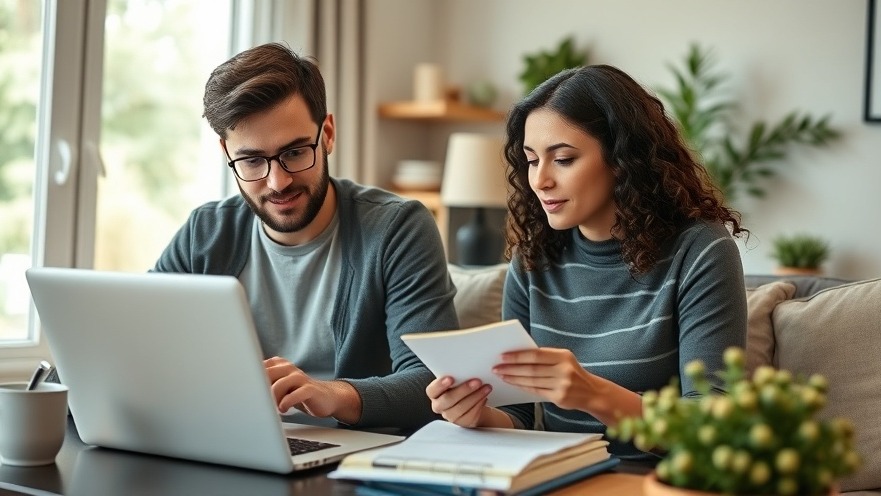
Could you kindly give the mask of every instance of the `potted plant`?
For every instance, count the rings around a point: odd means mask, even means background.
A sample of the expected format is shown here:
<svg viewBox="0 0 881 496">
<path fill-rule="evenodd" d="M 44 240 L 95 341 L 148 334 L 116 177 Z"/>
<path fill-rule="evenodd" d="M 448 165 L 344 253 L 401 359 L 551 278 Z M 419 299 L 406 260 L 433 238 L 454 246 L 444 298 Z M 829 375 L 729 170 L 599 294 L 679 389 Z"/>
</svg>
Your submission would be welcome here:
<svg viewBox="0 0 881 496">
<path fill-rule="evenodd" d="M 773 251 L 772 255 L 778 264 L 778 268 L 774 271 L 779 275 L 815 275 L 821 272 L 821 265 L 829 257 L 829 245 L 825 240 L 817 236 L 806 234 L 796 234 L 789 236 L 778 236 L 772 240 Z"/>
<path fill-rule="evenodd" d="M 539 85 L 562 70 L 582 66 L 588 64 L 588 52 L 575 49 L 573 38 L 571 36 L 563 39 L 555 51 L 542 51 L 532 54 L 527 54 L 523 56 L 525 67 L 518 77 L 524 86 L 524 93 L 527 94 Z"/>
<path fill-rule="evenodd" d="M 808 113 L 791 111 L 776 123 L 754 122 L 745 133 L 732 124 L 738 108 L 735 99 L 726 95 L 725 83 L 729 76 L 715 69 L 715 61 L 710 50 L 706 50 L 696 44 L 692 44 L 680 67 L 669 65 L 676 82 L 675 87 L 658 89 L 658 94 L 664 101 L 672 117 L 677 121 L 684 138 L 700 157 L 713 181 L 728 202 L 733 202 L 743 194 L 761 198 L 766 194 L 762 183 L 776 174 L 776 169 L 786 164 L 783 160 L 794 145 L 824 146 L 838 138 L 840 133 L 830 125 L 828 115 L 817 118 Z"/>
<path fill-rule="evenodd" d="M 853 423 L 845 419 L 817 420 L 815 416 L 825 403 L 826 379 L 818 374 L 806 379 L 797 378 L 787 371 L 765 366 L 758 367 L 751 378 L 746 377 L 744 351 L 739 348 L 729 348 L 724 355 L 726 369 L 719 374 L 728 395 L 711 395 L 704 364 L 699 361 L 690 362 L 684 371 L 703 395 L 699 400 L 681 397 L 676 379 L 658 392 L 646 392 L 643 397 L 643 416 L 623 418 L 616 427 L 609 429 L 609 435 L 627 441 L 632 440 L 638 448 L 646 451 L 659 450 L 665 454 L 653 473 L 646 476 L 644 487 L 647 495 L 667 494 L 808 495 L 835 494 L 835 480 L 856 470 L 861 462 L 853 447 L 854 432 Z"/>
</svg>

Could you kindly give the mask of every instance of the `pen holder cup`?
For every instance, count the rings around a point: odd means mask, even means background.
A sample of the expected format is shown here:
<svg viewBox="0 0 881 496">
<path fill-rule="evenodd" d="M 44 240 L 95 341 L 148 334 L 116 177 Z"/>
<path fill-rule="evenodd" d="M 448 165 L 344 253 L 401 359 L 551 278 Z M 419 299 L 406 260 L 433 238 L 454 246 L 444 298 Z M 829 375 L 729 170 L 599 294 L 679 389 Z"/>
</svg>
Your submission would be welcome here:
<svg viewBox="0 0 881 496">
<path fill-rule="evenodd" d="M 64 385 L 42 382 L 33 390 L 28 391 L 26 383 L 12 383 L 0 384 L 0 464 L 16 466 L 33 466 L 53 464 L 64 441 L 66 426 L 68 388 Z"/>
</svg>

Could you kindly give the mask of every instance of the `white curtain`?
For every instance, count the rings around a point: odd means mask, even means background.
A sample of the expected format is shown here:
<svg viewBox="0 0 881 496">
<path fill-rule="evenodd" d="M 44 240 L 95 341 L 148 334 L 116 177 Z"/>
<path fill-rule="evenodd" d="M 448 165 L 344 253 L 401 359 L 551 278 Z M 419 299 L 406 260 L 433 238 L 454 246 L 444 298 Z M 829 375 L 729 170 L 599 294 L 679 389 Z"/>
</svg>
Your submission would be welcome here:
<svg viewBox="0 0 881 496">
<path fill-rule="evenodd" d="M 368 175 L 363 169 L 364 157 L 363 121 L 365 114 L 362 91 L 363 70 L 362 66 L 363 0 L 240 0 L 233 15 L 237 22 L 232 51 L 236 53 L 249 47 L 271 41 L 283 41 L 301 55 L 311 55 L 317 59 L 326 83 L 328 111 L 335 115 L 337 134 L 334 154 L 330 158 L 330 174 L 335 177 L 342 177 L 363 182 Z"/>
</svg>

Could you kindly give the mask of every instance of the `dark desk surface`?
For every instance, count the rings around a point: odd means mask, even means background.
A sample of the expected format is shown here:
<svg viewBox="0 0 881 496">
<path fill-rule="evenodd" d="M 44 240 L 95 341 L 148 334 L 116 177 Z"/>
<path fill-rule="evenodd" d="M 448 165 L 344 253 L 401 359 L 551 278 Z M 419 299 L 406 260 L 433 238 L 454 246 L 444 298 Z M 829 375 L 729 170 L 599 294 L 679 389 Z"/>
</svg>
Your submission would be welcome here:
<svg viewBox="0 0 881 496">
<path fill-rule="evenodd" d="M 66 438 L 55 464 L 41 467 L 17 467 L 0 465 L 0 495 L 4 490 L 29 494 L 49 493 L 74 496 L 131 495 L 256 495 L 276 496 L 289 495 L 354 495 L 356 486 L 352 483 L 327 479 L 326 474 L 334 468 L 331 466 L 284 475 L 257 471 L 94 447 L 84 444 L 79 438 L 73 422 L 69 419 Z"/>
<path fill-rule="evenodd" d="M 169 495 L 230 495 L 279 496 L 283 495 L 340 496 L 356 494 L 356 484 L 327 478 L 326 474 L 335 467 L 331 466 L 284 475 L 133 453 L 88 446 L 80 441 L 73 422 L 69 420 L 67 436 L 55 464 L 41 467 L 17 467 L 0 465 L 0 495 L 19 494 L 59 494 L 68 496 Z M 644 473 L 648 468 L 623 464 L 619 472 Z"/>
</svg>

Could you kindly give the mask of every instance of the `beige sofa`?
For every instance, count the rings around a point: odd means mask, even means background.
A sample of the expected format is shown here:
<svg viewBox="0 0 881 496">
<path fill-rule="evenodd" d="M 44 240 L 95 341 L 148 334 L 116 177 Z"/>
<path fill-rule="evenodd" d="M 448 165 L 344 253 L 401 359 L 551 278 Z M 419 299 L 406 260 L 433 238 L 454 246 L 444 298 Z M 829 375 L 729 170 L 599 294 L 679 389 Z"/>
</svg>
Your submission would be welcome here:
<svg viewBox="0 0 881 496">
<path fill-rule="evenodd" d="M 841 491 L 851 496 L 866 495 L 881 495 L 881 279 L 849 282 L 837 279 L 803 276 L 790 277 L 762 276 L 747 276 L 745 282 L 748 305 L 747 361 L 751 369 L 763 363 L 786 369 L 797 375 L 823 374 L 829 380 L 828 403 L 821 413 L 825 417 L 843 416 L 852 419 L 856 427 L 856 446 L 864 461 L 861 470 L 839 482 Z M 450 265 L 451 276 L 458 289 L 455 302 L 462 327 L 469 327 L 501 320 L 502 293 L 507 264 L 478 268 L 466 268 Z"/>
</svg>

